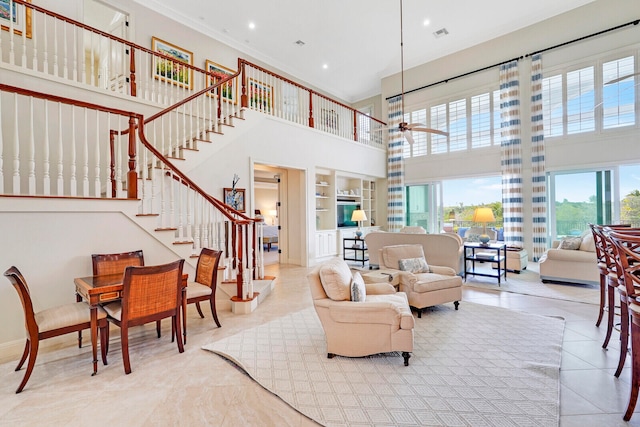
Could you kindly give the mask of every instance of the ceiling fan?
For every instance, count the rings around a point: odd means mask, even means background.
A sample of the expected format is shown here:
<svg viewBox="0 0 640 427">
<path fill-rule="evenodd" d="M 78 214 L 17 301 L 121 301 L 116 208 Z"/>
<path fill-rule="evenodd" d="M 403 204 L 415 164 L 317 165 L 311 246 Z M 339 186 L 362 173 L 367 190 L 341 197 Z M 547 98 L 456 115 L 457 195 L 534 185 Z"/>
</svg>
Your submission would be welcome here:
<svg viewBox="0 0 640 427">
<path fill-rule="evenodd" d="M 403 32 L 403 0 L 400 0 L 400 24 L 401 68 L 401 115 L 402 119 L 397 128 L 403 135 L 409 144 L 413 146 L 414 140 L 412 132 L 414 131 L 419 132 L 423 132 L 436 134 L 444 136 L 449 136 L 449 133 L 437 129 L 427 128 L 426 125 L 419 123 L 408 123 L 404 121 L 404 99 L 405 95 L 404 90 L 404 55 Z"/>
</svg>

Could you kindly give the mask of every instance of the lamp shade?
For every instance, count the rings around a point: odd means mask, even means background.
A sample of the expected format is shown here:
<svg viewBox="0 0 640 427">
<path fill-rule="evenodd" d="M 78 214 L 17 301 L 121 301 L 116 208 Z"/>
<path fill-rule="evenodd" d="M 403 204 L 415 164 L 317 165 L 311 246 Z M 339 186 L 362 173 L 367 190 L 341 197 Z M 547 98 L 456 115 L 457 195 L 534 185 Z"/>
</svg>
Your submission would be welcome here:
<svg viewBox="0 0 640 427">
<path fill-rule="evenodd" d="M 364 210 L 354 210 L 352 214 L 351 221 L 366 221 L 367 219 L 366 214 Z"/>
<path fill-rule="evenodd" d="M 475 209 L 473 217 L 473 222 L 480 223 L 494 222 L 495 218 L 492 209 L 487 207 L 479 207 Z"/>
</svg>

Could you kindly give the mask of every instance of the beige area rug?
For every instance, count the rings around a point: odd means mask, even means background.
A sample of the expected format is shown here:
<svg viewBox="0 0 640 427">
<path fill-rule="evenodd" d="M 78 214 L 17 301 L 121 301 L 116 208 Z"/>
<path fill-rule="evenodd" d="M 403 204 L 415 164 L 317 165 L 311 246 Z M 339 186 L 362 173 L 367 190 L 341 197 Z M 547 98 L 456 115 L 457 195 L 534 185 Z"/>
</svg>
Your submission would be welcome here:
<svg viewBox="0 0 640 427">
<path fill-rule="evenodd" d="M 542 283 L 539 276 L 539 267 L 537 263 L 529 263 L 528 267 L 519 274 L 508 272 L 506 282 L 502 279 L 499 287 L 496 278 L 477 276 L 468 276 L 464 283 L 465 286 L 516 293 L 527 295 L 571 301 L 599 305 L 600 293 L 599 286 L 567 283 Z M 492 270 L 489 263 L 479 269 L 490 271 L 494 274 L 496 270 Z"/>
<path fill-rule="evenodd" d="M 313 308 L 309 308 L 217 341 L 203 347 L 228 359 L 247 372 L 253 379 L 303 414 L 327 426 L 559 426 L 559 373 L 564 325 L 563 320 L 470 303 L 462 303 L 459 312 L 448 306 L 440 306 L 429 309 L 416 322 L 414 348 L 409 366 L 405 367 L 400 353 L 390 353 L 360 358 L 335 357 L 327 359 L 324 332 Z"/>
</svg>

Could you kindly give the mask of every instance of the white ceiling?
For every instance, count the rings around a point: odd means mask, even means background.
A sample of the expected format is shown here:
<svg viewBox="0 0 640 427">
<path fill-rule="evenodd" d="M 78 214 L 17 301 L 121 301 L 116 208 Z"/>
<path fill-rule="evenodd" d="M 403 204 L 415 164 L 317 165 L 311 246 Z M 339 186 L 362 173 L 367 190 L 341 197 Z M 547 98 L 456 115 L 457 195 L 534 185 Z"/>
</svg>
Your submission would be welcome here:
<svg viewBox="0 0 640 427">
<path fill-rule="evenodd" d="M 136 1 L 204 33 L 318 88 L 349 102 L 355 102 L 380 93 L 381 78 L 400 72 L 400 1 L 404 1 L 404 69 L 409 68 L 467 48 L 589 3 L 595 0 L 438 0 L 247 0 L 237 1 L 225 0 L 136 0 Z M 436 39 L 432 33 L 445 27 L 450 34 Z M 297 46 L 296 40 L 304 41 L 304 46 Z M 426 18 L 431 22 L 428 26 L 422 25 Z M 255 29 L 249 29 L 249 22 L 255 23 Z"/>
</svg>

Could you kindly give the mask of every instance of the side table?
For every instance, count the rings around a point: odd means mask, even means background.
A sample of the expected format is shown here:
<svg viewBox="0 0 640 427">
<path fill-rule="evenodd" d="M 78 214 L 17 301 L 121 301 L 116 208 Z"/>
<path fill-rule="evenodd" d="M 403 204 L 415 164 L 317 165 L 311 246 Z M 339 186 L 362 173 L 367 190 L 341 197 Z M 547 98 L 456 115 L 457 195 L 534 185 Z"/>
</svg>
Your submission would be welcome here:
<svg viewBox="0 0 640 427">
<path fill-rule="evenodd" d="M 346 261 L 354 261 L 361 262 L 363 267 L 369 259 L 368 254 L 368 249 L 364 239 L 352 238 L 343 238 L 343 259 Z"/>
<path fill-rule="evenodd" d="M 468 275 L 491 277 L 497 278 L 498 282 L 499 287 L 503 276 L 505 281 L 507 268 L 506 243 L 492 243 L 485 245 L 475 242 L 464 242 L 464 266 L 465 280 Z M 476 269 L 476 262 L 493 263 L 497 264 L 497 272 L 485 271 L 480 271 Z M 471 263 L 471 269 L 468 268 L 469 260 Z"/>
</svg>

